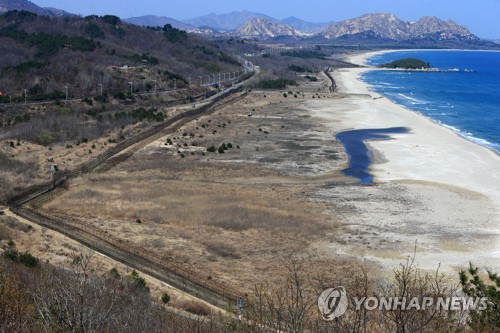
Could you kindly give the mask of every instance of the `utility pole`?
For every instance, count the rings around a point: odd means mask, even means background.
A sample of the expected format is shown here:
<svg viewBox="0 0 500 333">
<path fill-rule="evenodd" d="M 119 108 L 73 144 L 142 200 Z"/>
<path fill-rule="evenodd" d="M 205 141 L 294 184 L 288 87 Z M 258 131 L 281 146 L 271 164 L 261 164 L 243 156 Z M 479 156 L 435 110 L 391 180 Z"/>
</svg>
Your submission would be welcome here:
<svg viewBox="0 0 500 333">
<path fill-rule="evenodd" d="M 176 78 L 173 79 L 174 83 L 174 92 L 176 89 Z"/>
<path fill-rule="evenodd" d="M 218 82 L 220 85 L 221 79 L 221 75 L 219 72 L 218 77 Z"/>
<path fill-rule="evenodd" d="M 204 85 L 203 84 L 203 80 L 202 76 L 199 76 L 200 80 L 200 86 Z"/>
<path fill-rule="evenodd" d="M 102 97 L 103 93 L 103 84 L 99 84 L 100 90 L 100 94 Z"/>
<path fill-rule="evenodd" d="M 24 97 L 24 103 L 27 104 L 27 89 L 23 89 L 25 99 Z"/>
<path fill-rule="evenodd" d="M 157 80 L 154 80 L 154 94 L 156 94 L 157 90 Z"/>
<path fill-rule="evenodd" d="M 133 82 L 129 82 L 130 86 L 130 93 L 132 96 L 133 90 Z"/>
<path fill-rule="evenodd" d="M 69 86 L 68 83 L 65 87 L 66 93 L 66 101 L 68 101 L 69 90 Z"/>
<path fill-rule="evenodd" d="M 188 76 L 188 85 L 191 85 L 191 78 L 192 77 Z"/>
</svg>

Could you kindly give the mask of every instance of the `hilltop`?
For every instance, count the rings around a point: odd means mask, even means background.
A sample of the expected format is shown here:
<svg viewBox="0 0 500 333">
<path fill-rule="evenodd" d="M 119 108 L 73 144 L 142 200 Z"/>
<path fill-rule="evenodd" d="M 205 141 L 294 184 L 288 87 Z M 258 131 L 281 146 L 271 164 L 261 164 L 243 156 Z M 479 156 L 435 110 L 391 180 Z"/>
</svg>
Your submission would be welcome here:
<svg viewBox="0 0 500 333">
<path fill-rule="evenodd" d="M 456 47 L 460 48 L 464 47 L 495 46 L 490 43 L 482 40 L 469 31 L 466 27 L 460 25 L 451 20 L 445 21 L 435 17 L 424 17 L 415 22 L 410 22 L 404 21 L 389 13 L 377 13 L 363 15 L 359 17 L 335 23 L 330 26 L 320 35 L 329 40 L 334 40 L 338 42 L 366 44 L 401 45 L 419 47 Z"/>
<path fill-rule="evenodd" d="M 192 35 L 166 24 L 163 28 L 149 29 L 124 23 L 116 16 L 107 15 L 102 17 L 90 16 L 83 18 L 51 18 L 24 11 L 13 11 L 0 15 L 0 69 L 2 76 L 0 83 L 0 91 L 3 95 L 20 96 L 23 89 L 27 89 L 30 96 L 61 93 L 68 84 L 71 88 L 71 94 L 82 95 L 94 94 L 98 86 L 103 85 L 103 89 L 110 92 L 125 91 L 129 86 L 129 81 L 134 81 L 135 88 L 143 88 L 147 84 L 146 80 L 162 82 L 167 85 L 177 78 L 178 87 L 187 83 L 189 77 L 239 69 L 240 64 L 215 45 L 199 36 Z M 138 70 L 139 74 L 133 74 L 133 68 Z"/>
<path fill-rule="evenodd" d="M 53 17 L 76 16 L 76 15 L 67 12 L 59 9 L 53 8 L 44 8 L 39 6 L 35 4 L 30 1 L 24 0 L 0 0 L 0 14 L 10 11 L 18 10 L 19 11 L 27 11 L 32 12 L 38 15 Z"/>
<path fill-rule="evenodd" d="M 298 31 L 289 25 L 269 19 L 263 18 L 256 18 L 248 21 L 235 31 L 233 35 L 240 37 L 263 37 L 261 36 L 269 37 L 288 36 L 297 37 L 297 38 L 306 36 L 306 34 Z"/>
</svg>

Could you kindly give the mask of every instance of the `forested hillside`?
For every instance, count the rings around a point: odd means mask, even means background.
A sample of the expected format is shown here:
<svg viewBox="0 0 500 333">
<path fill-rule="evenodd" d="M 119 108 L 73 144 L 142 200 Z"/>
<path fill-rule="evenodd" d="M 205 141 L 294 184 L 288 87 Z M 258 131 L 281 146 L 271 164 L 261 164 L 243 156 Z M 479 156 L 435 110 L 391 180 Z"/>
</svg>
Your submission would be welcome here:
<svg viewBox="0 0 500 333">
<path fill-rule="evenodd" d="M 108 92 L 127 91 L 132 80 L 134 89 L 141 90 L 152 87 L 154 80 L 162 87 L 172 86 L 174 78 L 180 88 L 187 83 L 188 77 L 225 71 L 234 71 L 239 69 L 239 63 L 208 41 L 169 26 L 152 30 L 124 23 L 116 16 L 107 15 L 102 17 L 90 16 L 83 18 L 50 18 L 23 11 L 14 11 L 3 14 L 0 18 L 0 92 L 5 102 L 6 96 L 20 99 L 26 88 L 29 99 L 41 99 L 47 95 L 51 97 L 63 96 L 67 85 L 72 96 L 92 95 L 97 93 L 101 86 Z"/>
</svg>

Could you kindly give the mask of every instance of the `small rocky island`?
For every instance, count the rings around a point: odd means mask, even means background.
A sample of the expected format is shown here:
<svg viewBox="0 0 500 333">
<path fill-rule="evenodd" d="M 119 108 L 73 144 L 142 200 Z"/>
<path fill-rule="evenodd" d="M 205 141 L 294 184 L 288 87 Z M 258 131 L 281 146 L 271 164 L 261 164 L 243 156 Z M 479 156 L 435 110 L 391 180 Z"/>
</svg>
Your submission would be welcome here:
<svg viewBox="0 0 500 333">
<path fill-rule="evenodd" d="M 390 62 L 391 63 L 382 64 L 378 66 L 379 68 L 402 69 L 423 70 L 427 70 L 431 69 L 431 67 L 429 63 L 425 62 L 422 60 L 414 58 L 404 58 L 406 59 L 402 59 Z"/>
</svg>

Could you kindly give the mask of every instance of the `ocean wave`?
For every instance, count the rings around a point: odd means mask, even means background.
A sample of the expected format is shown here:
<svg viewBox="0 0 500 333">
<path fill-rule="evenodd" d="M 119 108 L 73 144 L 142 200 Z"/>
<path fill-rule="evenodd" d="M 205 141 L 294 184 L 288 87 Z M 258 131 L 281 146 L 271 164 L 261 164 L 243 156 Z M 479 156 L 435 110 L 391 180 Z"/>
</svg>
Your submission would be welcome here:
<svg viewBox="0 0 500 333">
<path fill-rule="evenodd" d="M 470 141 L 485 147 L 490 148 L 494 150 L 498 153 L 500 154 L 500 145 L 495 143 L 493 143 L 483 138 L 480 138 L 475 136 L 470 132 L 465 132 L 462 130 L 456 127 L 446 124 L 439 122 L 439 124 L 446 128 L 450 129 L 459 135 Z"/>
<path fill-rule="evenodd" d="M 396 95 L 409 101 L 410 101 L 412 105 L 422 105 L 427 104 L 427 102 L 420 100 L 417 99 L 413 97 L 406 95 L 402 93 L 399 93 Z"/>
<path fill-rule="evenodd" d="M 420 103 L 411 102 L 411 100 L 417 100 L 401 93 L 395 93 L 383 92 L 384 95 L 396 103 L 409 108 L 414 112 L 428 118 L 437 124 L 451 130 L 460 136 L 467 140 L 491 149 L 500 155 L 500 144 L 493 143 L 485 139 L 474 136 L 471 132 L 461 130 L 457 127 L 442 122 L 438 117 L 458 117 L 458 113 L 439 112 L 439 110 L 444 108 L 449 109 L 450 105 L 440 105 L 431 104 L 436 108 L 432 108 L 430 103 L 419 101 Z M 425 105 L 425 107 L 418 107 L 421 106 Z"/>
<path fill-rule="evenodd" d="M 448 128 L 469 141 L 492 149 L 500 153 L 500 110 L 498 106 L 500 102 L 500 67 L 494 65 L 500 61 L 500 53 L 478 52 L 455 52 L 451 53 L 446 51 L 435 52 L 419 51 L 388 53 L 371 58 L 371 63 L 385 63 L 400 58 L 418 55 L 427 59 L 437 67 L 444 68 L 474 69 L 474 76 L 462 69 L 459 76 L 455 73 L 446 74 L 424 73 L 426 74 L 394 71 L 372 71 L 364 74 L 364 81 L 374 86 L 373 90 L 385 96 L 392 101 L 427 118 L 440 125 Z"/>
<path fill-rule="evenodd" d="M 441 123 L 441 125 L 449 129 L 454 130 L 452 131 L 462 134 L 466 134 L 462 132 L 459 128 L 449 125 Z"/>
</svg>

